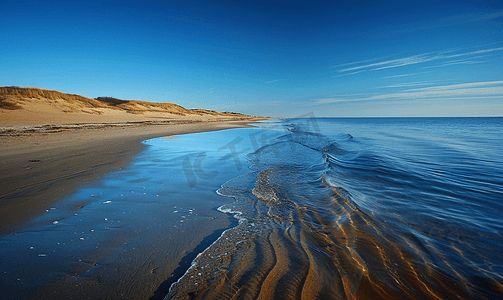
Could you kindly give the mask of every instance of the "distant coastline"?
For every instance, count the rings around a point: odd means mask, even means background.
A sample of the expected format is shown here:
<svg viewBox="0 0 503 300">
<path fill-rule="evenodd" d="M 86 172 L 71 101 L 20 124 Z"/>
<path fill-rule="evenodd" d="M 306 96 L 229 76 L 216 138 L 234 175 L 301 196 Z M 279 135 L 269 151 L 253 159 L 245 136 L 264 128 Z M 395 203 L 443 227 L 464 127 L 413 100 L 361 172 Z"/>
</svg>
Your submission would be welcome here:
<svg viewBox="0 0 503 300">
<path fill-rule="evenodd" d="M 134 100 L 126 100 L 110 97 L 89 98 L 84 96 L 37 88 L 13 87 L 0 87 L 0 127 L 49 124 L 78 124 L 101 123 L 119 123 L 144 122 L 153 124 L 176 120 L 194 120 L 203 121 L 226 120 L 240 120 L 253 119 L 257 117 L 232 112 L 218 112 L 214 110 L 200 109 L 188 109 L 180 105 L 168 102 L 162 103 Z"/>
</svg>

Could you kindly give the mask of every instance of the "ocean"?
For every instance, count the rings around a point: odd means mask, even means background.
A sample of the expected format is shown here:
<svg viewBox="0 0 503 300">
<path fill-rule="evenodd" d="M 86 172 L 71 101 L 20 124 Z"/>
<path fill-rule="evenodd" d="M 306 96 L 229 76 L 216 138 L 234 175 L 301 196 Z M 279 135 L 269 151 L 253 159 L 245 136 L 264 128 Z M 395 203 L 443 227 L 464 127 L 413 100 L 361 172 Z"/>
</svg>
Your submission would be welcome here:
<svg viewBox="0 0 503 300">
<path fill-rule="evenodd" d="M 184 299 L 187 295 L 200 299 L 480 299 L 503 299 L 503 118 L 314 118 L 308 116 L 304 118 L 265 121 L 249 138 L 256 149 L 246 155 L 250 170 L 224 183 L 217 193 L 234 201 L 218 208 L 223 213 L 232 214 L 240 224 L 225 231 L 220 238 L 198 255 L 185 275 L 172 286 L 166 299 Z"/>
</svg>

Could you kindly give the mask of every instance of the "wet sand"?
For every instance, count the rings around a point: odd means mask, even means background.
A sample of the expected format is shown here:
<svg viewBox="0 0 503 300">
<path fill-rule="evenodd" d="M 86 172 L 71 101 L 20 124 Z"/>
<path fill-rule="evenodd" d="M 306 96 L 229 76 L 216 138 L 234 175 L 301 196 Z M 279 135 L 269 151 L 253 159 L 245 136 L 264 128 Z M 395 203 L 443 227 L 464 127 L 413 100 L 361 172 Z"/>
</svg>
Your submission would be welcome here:
<svg viewBox="0 0 503 300">
<path fill-rule="evenodd" d="M 173 125 L 145 125 L 138 123 L 131 126 L 104 126 L 93 128 L 71 129 L 48 133 L 43 131 L 37 132 L 11 132 L 0 136 L 0 158 L 1 162 L 0 177 L 0 236 L 12 233 L 23 228 L 23 223 L 41 214 L 47 206 L 70 194 L 81 185 L 98 180 L 102 175 L 123 168 L 131 159 L 145 147 L 140 142 L 146 139 L 172 135 L 219 130 L 248 126 L 249 121 L 236 121 L 214 122 L 197 122 Z"/>
<path fill-rule="evenodd" d="M 152 138 L 249 126 L 250 120 L 245 121 L 205 122 L 200 121 L 191 123 L 172 125 L 147 125 L 139 123 L 128 126 L 109 126 L 83 127 L 75 129 L 59 129 L 47 134 L 47 130 L 11 132 L 0 137 L 2 166 L 0 172 L 0 236 L 6 236 L 26 229 L 34 218 L 45 213 L 47 208 L 83 187 L 99 183 L 100 177 L 108 173 L 125 168 L 145 146 L 141 141 Z M 187 269 L 197 254 L 205 249 L 234 222 L 232 218 L 215 210 L 219 196 L 212 191 L 197 191 L 192 196 L 193 200 L 184 200 L 184 206 L 198 207 L 199 212 L 196 223 L 185 222 L 183 228 L 160 227 L 155 230 L 146 230 L 142 232 L 143 243 L 132 246 L 125 251 L 124 247 L 137 238 L 138 232 L 119 231 L 111 236 L 97 249 L 83 257 L 63 276 L 38 286 L 33 284 L 39 276 L 37 268 L 25 271 L 26 281 L 7 295 L 8 299 L 34 298 L 39 299 L 92 299 L 104 297 L 108 299 L 162 299 L 167 293 L 169 288 Z M 76 213 L 87 204 L 83 203 L 72 208 Z M 93 275 L 85 277 L 80 275 L 93 268 Z M 149 212 L 151 217 L 158 214 L 167 212 Z"/>
</svg>

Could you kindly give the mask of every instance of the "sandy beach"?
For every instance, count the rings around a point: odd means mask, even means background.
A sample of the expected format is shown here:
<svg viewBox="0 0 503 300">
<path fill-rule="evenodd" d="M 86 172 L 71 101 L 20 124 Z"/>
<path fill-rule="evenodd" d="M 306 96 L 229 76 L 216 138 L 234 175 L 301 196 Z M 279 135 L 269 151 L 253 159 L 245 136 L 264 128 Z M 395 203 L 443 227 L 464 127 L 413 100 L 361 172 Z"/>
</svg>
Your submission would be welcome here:
<svg viewBox="0 0 503 300">
<path fill-rule="evenodd" d="M 62 129 L 65 125 L 59 125 L 58 130 L 53 126 L 43 128 L 39 126 L 23 127 L 11 127 L 0 136 L 2 167 L 0 173 L 0 235 L 4 236 L 26 230 L 32 220 L 62 199 L 71 195 L 80 188 L 98 183 L 103 175 L 122 169 L 130 163 L 132 158 L 146 147 L 141 141 L 152 138 L 244 127 L 250 126 L 251 119 L 232 121 L 193 121 L 185 120 L 183 124 L 155 125 L 140 122 L 115 126 L 104 124 L 89 126 L 89 124 L 73 125 L 73 129 Z M 34 297 L 39 299 L 70 298 L 80 295 L 80 299 L 96 297 L 119 298 L 125 295 L 132 299 L 163 298 L 172 282 L 168 284 L 167 279 L 181 276 L 195 256 L 219 236 L 224 229 L 231 225 L 232 220 L 227 216 L 213 210 L 211 199 L 219 196 L 214 193 L 200 196 L 208 200 L 203 225 L 196 223 L 186 231 L 191 232 L 191 239 L 186 239 L 185 231 L 177 232 L 150 231 L 147 235 L 156 237 L 163 234 L 170 239 L 151 238 L 146 244 L 135 248 L 136 255 L 145 258 L 130 262 L 131 256 L 118 256 L 109 263 L 123 268 L 119 270 L 102 269 L 96 276 L 106 283 L 117 285 L 113 288 L 107 288 L 107 284 L 100 285 L 87 281 L 88 285 L 81 285 L 81 290 L 77 293 L 71 278 L 62 281 L 57 280 L 41 289 Z M 109 251 L 93 253 L 86 264 L 74 266 L 71 273 L 80 274 L 88 267 L 110 256 Z M 104 249 L 112 249 L 119 244 L 128 244 L 130 240 L 127 235 L 119 234 L 107 239 Z M 168 252 L 168 257 L 151 255 L 160 252 Z M 34 291 L 29 289 L 20 294 L 28 297 Z M 76 212 L 87 203 L 72 208 Z M 127 291 L 122 294 L 111 295 L 120 290 Z M 31 277 L 38 276 L 35 268 Z M 121 280 L 115 278 L 120 273 Z M 159 267 L 151 267 L 152 263 Z"/>
<path fill-rule="evenodd" d="M 227 129 L 250 127 L 251 122 L 263 119 L 234 113 L 224 113 L 201 109 L 187 109 L 177 104 L 122 100 L 108 97 L 92 99 L 83 96 L 33 88 L 3 87 L 0 91 L 0 240 L 9 252 L 9 260 L 1 264 L 0 292 L 8 299 L 161 299 L 166 295 L 171 284 L 183 274 L 197 254 L 207 247 L 234 221 L 215 210 L 222 198 L 215 193 L 215 188 L 189 189 L 184 175 L 176 176 L 169 180 L 171 191 L 165 193 L 162 199 L 170 198 L 170 205 L 178 206 L 181 213 L 188 204 L 192 209 L 189 214 L 185 211 L 184 218 L 194 213 L 194 221 L 184 223 L 183 227 L 171 224 L 179 221 L 163 202 L 153 202 L 137 209 L 145 216 L 129 224 L 134 228 L 127 230 L 112 225 L 96 231 L 93 240 L 99 239 L 96 248 L 79 244 L 70 245 L 73 238 L 66 239 L 67 248 L 57 249 L 59 255 L 46 262 L 39 257 L 46 257 L 48 250 L 40 250 L 50 241 L 52 232 L 45 229 L 47 218 L 55 211 L 59 221 L 79 214 L 86 217 L 91 227 L 96 228 L 100 222 L 90 208 L 98 199 L 60 203 L 65 199 L 72 199 L 79 191 L 100 186 L 106 175 L 126 169 L 147 146 L 142 141 L 160 137 L 169 137 Z M 28 246 L 13 245 L 9 240 L 23 236 L 19 241 L 33 243 Z M 64 230 L 52 238 L 58 240 L 66 234 L 71 234 L 68 221 Z M 75 223 L 72 230 L 84 230 L 85 226 Z M 37 255 L 29 250 L 46 251 Z M 113 216 L 118 211 L 109 211 Z M 52 219 L 49 224 L 58 224 Z M 126 187 L 133 189 L 134 183 Z"/>
<path fill-rule="evenodd" d="M 248 126 L 251 121 L 243 121 L 205 122 L 201 121 L 184 124 L 170 125 L 146 125 L 138 124 L 122 127 L 103 126 L 98 128 L 66 130 L 54 133 L 20 133 L 17 137 L 6 134 L 0 136 L 2 168 L 0 172 L 0 235 L 6 235 L 22 228 L 22 224 L 28 220 L 44 212 L 44 208 L 68 195 L 81 185 L 98 179 L 102 175 L 122 168 L 129 163 L 132 157 L 145 147 L 139 142 L 150 138 L 174 135 L 218 130 Z"/>
</svg>

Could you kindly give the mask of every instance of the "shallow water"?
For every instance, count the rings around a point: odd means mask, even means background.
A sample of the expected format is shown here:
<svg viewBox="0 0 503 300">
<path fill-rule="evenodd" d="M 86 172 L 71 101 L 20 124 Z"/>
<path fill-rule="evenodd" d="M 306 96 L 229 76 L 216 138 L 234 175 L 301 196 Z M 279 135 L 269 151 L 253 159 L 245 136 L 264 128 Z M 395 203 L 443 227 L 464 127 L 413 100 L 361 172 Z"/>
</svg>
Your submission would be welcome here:
<svg viewBox="0 0 503 300">
<path fill-rule="evenodd" d="M 220 238 L 197 257 L 192 266 L 180 280 L 172 286 L 167 299 L 371 299 L 490 299 L 503 298 L 503 219 L 503 118 L 449 118 L 321 119 L 308 118 L 264 122 L 261 130 L 253 133 L 256 138 L 254 151 L 246 157 L 251 164 L 250 171 L 226 182 L 218 191 L 220 195 L 233 198 L 234 202 L 218 208 L 221 212 L 233 215 L 240 221 L 237 226 L 224 232 Z"/>
</svg>

